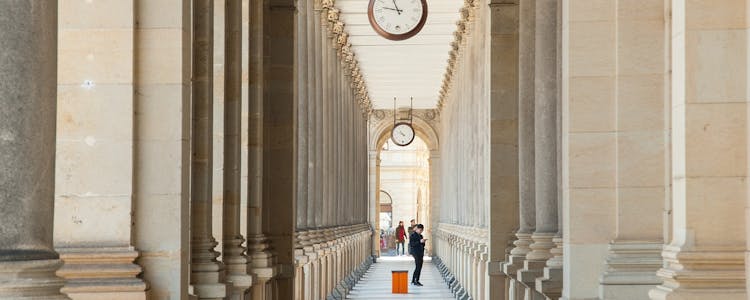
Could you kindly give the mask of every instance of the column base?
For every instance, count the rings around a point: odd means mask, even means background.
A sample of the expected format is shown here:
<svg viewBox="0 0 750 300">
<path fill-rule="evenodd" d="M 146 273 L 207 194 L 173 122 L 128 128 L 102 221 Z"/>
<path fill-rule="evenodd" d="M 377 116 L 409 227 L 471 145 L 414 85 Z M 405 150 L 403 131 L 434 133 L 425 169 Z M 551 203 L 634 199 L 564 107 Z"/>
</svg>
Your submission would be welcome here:
<svg viewBox="0 0 750 300">
<path fill-rule="evenodd" d="M 253 278 L 247 271 L 247 265 L 248 259 L 245 255 L 246 248 L 242 246 L 244 239 L 242 236 L 236 236 L 232 238 L 225 238 L 223 242 L 223 261 L 226 272 L 226 276 L 225 278 L 228 285 L 228 299 L 241 300 L 248 289 L 252 286 Z"/>
<path fill-rule="evenodd" d="M 222 299 L 226 297 L 227 293 L 227 285 L 223 283 L 224 267 L 222 263 L 215 260 L 220 254 L 213 250 L 218 244 L 212 236 L 205 238 L 193 238 L 191 242 L 191 250 L 192 260 L 190 264 L 191 271 L 190 278 L 190 283 L 196 296 L 200 299 Z"/>
<path fill-rule="evenodd" d="M 60 291 L 64 284 L 64 280 L 56 276 L 56 272 L 63 264 L 62 260 L 56 259 L 50 260 L 10 261 L 0 262 L 0 299 L 17 300 L 45 299 L 56 300 L 68 300 L 69 298 Z"/>
<path fill-rule="evenodd" d="M 639 299 L 648 297 L 648 292 L 663 281 L 655 274 L 662 267 L 662 261 L 661 252 L 663 245 L 661 242 L 626 242 L 616 241 L 611 243 L 607 260 L 607 265 L 608 269 L 602 275 L 600 282 L 600 297 L 604 299 Z"/>
<path fill-rule="evenodd" d="M 557 246 L 553 242 L 553 240 L 556 234 L 557 233 L 534 233 L 531 237 L 534 241 L 529 247 L 531 250 L 526 257 L 528 260 L 537 261 L 546 261 L 553 257 L 551 250 Z"/>
<path fill-rule="evenodd" d="M 663 281 L 662 285 L 657 286 L 648 293 L 652 300 L 686 300 L 711 299 L 734 300 L 746 299 L 744 249 L 690 249 L 690 251 L 682 250 L 679 246 L 665 246 L 662 256 L 667 265 L 656 273 Z"/>
<path fill-rule="evenodd" d="M 703 289 L 699 290 L 681 289 L 670 289 L 659 286 L 659 287 L 653 289 L 648 293 L 651 300 L 701 300 L 710 299 L 733 300 L 746 300 L 747 295 L 744 289 L 736 289 L 732 290 L 720 289 Z"/>
<path fill-rule="evenodd" d="M 145 300 L 147 285 L 143 280 L 137 277 L 142 271 L 141 267 L 132 262 L 140 255 L 131 247 L 124 247 L 120 248 L 63 248 L 57 249 L 64 264 L 56 274 L 66 279 L 66 285 L 60 290 L 74 300 L 102 299 L 125 300 Z"/>
</svg>

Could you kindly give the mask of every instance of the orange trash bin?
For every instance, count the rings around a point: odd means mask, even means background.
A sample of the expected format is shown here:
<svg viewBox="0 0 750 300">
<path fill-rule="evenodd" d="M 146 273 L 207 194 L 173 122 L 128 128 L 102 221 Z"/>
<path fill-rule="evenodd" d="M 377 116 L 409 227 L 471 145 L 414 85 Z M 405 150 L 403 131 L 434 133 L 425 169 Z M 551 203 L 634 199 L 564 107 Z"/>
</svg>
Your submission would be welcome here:
<svg viewBox="0 0 750 300">
<path fill-rule="evenodd" d="M 408 294 L 408 286 L 407 282 L 408 276 L 408 270 L 392 270 L 392 294 Z"/>
</svg>

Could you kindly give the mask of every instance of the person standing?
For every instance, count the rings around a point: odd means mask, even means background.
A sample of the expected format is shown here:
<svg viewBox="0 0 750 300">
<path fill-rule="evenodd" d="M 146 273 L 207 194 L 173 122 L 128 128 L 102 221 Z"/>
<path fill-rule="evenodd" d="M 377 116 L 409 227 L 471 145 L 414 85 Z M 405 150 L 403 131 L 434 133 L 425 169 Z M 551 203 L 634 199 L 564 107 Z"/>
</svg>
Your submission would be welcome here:
<svg viewBox="0 0 750 300">
<path fill-rule="evenodd" d="M 410 226 L 408 228 L 408 235 L 411 236 L 411 235 L 414 231 L 414 229 L 416 225 L 415 219 L 411 219 L 410 222 Z"/>
<path fill-rule="evenodd" d="M 413 232 L 416 225 L 415 219 L 411 219 L 410 222 L 410 226 L 408 227 L 407 236 L 408 237 L 410 238 Z M 411 254 L 411 251 L 408 252 Z"/>
<path fill-rule="evenodd" d="M 397 250 L 396 254 L 399 255 L 399 247 L 401 251 L 401 255 L 405 255 L 405 241 L 407 237 L 406 236 L 406 231 L 403 224 L 403 221 L 399 221 L 399 225 L 396 229 L 397 247 L 396 251 Z"/>
<path fill-rule="evenodd" d="M 414 232 L 410 234 L 409 240 L 410 252 L 414 258 L 415 264 L 415 268 L 412 279 L 412 284 L 418 286 L 424 286 L 419 282 L 423 263 L 424 251 L 426 241 L 421 234 L 425 227 L 421 224 L 417 224 L 414 226 Z"/>
</svg>

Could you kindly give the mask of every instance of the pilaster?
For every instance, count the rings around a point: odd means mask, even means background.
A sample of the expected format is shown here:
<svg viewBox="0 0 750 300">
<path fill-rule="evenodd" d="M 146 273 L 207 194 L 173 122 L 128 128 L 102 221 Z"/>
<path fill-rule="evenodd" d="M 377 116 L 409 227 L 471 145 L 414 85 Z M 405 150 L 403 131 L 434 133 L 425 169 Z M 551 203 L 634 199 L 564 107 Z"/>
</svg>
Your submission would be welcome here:
<svg viewBox="0 0 750 300">
<path fill-rule="evenodd" d="M 656 273 L 664 282 L 649 293 L 651 299 L 742 299 L 747 298 L 745 270 L 746 235 L 725 233 L 745 231 L 745 213 L 741 210 L 748 196 L 747 175 L 748 105 L 746 101 L 747 65 L 734 59 L 715 59 L 719 57 L 747 59 L 747 39 L 745 25 L 739 30 L 736 24 L 746 24 L 747 13 L 726 13 L 743 9 L 746 4 L 741 1 L 730 1 L 719 7 L 709 3 L 686 1 L 672 1 L 671 13 L 671 97 L 671 141 L 672 233 L 672 240 L 662 251 L 665 266 Z"/>
<path fill-rule="evenodd" d="M 66 279 L 66 286 L 61 290 L 73 299 L 99 297 L 117 299 L 146 299 L 146 283 L 138 277 L 142 270 L 134 261 L 139 255 L 132 243 L 135 173 L 136 106 L 134 93 L 136 77 L 134 65 L 137 55 L 135 47 L 135 9 L 133 1 L 124 0 L 115 6 L 96 7 L 91 3 L 76 1 L 59 1 L 59 34 L 57 58 L 61 70 L 57 78 L 58 100 L 58 115 L 62 116 L 57 125 L 57 135 L 55 175 L 55 205 L 54 240 L 56 249 L 65 263 L 58 274 Z M 80 10 L 96 10 L 95 14 L 80 15 Z M 109 126 L 114 123 L 120 126 Z"/>
</svg>

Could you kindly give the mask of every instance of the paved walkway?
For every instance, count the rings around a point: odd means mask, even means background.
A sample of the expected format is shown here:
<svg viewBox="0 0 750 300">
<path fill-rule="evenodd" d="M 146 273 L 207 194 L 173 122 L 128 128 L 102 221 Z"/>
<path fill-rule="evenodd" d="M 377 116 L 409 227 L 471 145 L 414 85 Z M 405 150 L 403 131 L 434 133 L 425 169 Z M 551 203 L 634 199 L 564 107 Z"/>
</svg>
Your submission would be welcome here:
<svg viewBox="0 0 750 300">
<path fill-rule="evenodd" d="M 439 272 L 429 257 L 425 257 L 421 278 L 422 287 L 409 285 L 409 294 L 391 294 L 391 270 L 409 270 L 409 282 L 415 265 L 411 256 L 401 257 L 384 257 L 378 258 L 377 263 L 373 264 L 367 272 L 348 295 L 346 299 L 373 300 L 396 299 L 420 299 L 443 300 L 451 300 L 455 299 L 444 282 Z"/>
</svg>

